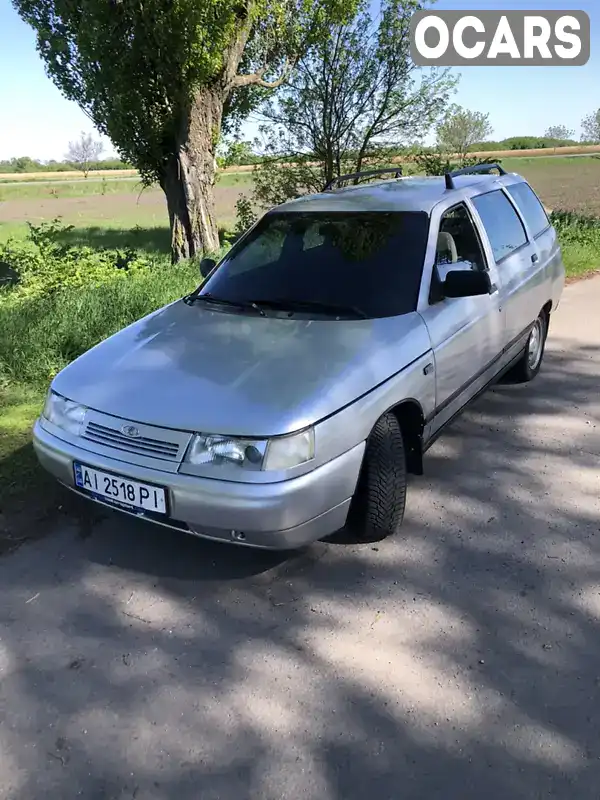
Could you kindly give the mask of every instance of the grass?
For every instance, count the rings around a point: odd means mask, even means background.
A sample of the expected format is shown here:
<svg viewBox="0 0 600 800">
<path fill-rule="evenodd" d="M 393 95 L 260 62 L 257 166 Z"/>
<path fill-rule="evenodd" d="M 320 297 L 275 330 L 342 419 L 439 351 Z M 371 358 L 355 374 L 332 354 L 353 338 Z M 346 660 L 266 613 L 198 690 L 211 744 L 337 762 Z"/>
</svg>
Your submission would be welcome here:
<svg viewBox="0 0 600 800">
<path fill-rule="evenodd" d="M 0 510 L 4 510 L 8 499 L 20 494 L 20 490 L 23 485 L 27 486 L 37 471 L 34 455 L 30 446 L 30 432 L 34 421 L 42 407 L 44 394 L 42 390 L 37 388 L 15 383 L 0 383 L 0 407 L 2 411 L 0 418 Z"/>
<path fill-rule="evenodd" d="M 131 248 L 153 255 L 167 255 L 170 250 L 170 231 L 163 220 L 157 221 L 153 213 L 138 213 L 129 220 L 127 215 L 113 222 L 101 219 L 95 219 L 87 217 L 76 219 L 74 229 L 61 235 L 58 240 L 62 243 L 94 247 L 98 249 Z M 25 223 L 0 223 L 0 244 L 9 240 L 23 240 L 27 237 L 28 229 Z M 66 220 L 73 224 L 70 218 Z"/>
<path fill-rule="evenodd" d="M 193 261 L 176 267 L 165 262 L 141 272 L 132 274 L 125 279 L 113 280 L 98 286 L 90 285 L 74 291 L 63 291 L 49 296 L 0 301 L 0 376 L 6 382 L 21 382 L 33 387 L 45 388 L 54 374 L 79 355 L 103 339 L 153 310 L 174 300 L 195 288 L 201 279 Z"/>
<path fill-rule="evenodd" d="M 15 302 L 0 298 L 0 417 L 0 511 L 7 515 L 20 511 L 29 495 L 35 494 L 36 502 L 42 505 L 51 503 L 55 497 L 54 485 L 38 467 L 31 444 L 31 427 L 42 406 L 47 387 L 53 374 L 90 347 L 133 321 L 192 290 L 200 281 L 195 263 L 174 267 L 166 262 L 124 281 L 117 281 L 100 286 L 89 286 L 74 292 L 63 292 L 54 296 Z"/>
<path fill-rule="evenodd" d="M 0 383 L 0 554 L 13 548 L 21 538 L 30 538 L 39 532 L 38 515 L 44 516 L 48 509 L 56 506 L 55 499 L 61 488 L 39 467 L 31 442 L 31 428 L 43 405 L 44 393 L 41 389 L 14 383 L 10 384 Z"/>
<path fill-rule="evenodd" d="M 95 178 L 55 181 L 51 179 L 44 181 L 23 181 L 14 184 L 8 183 L 0 183 L 0 201 L 18 200 L 43 198 L 58 199 L 70 197 L 81 197 L 111 194 L 139 193 L 144 189 L 138 176 L 119 178 L 109 178 L 103 179 Z"/>
<path fill-rule="evenodd" d="M 600 218 L 588 215 L 583 215 L 568 211 L 557 211 L 552 214 L 552 221 L 556 228 L 561 244 L 567 279 L 577 279 L 598 271 L 600 267 Z"/>
</svg>

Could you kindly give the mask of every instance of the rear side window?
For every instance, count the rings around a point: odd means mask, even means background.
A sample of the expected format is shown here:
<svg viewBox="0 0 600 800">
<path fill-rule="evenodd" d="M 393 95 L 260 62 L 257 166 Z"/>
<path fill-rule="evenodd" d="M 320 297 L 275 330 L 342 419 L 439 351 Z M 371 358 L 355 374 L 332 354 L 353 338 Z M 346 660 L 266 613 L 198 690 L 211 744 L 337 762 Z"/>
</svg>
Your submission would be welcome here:
<svg viewBox="0 0 600 800">
<path fill-rule="evenodd" d="M 511 202 L 501 190 L 497 190 L 471 199 L 481 218 L 491 244 L 496 263 L 507 257 L 514 251 L 527 243 L 527 236 L 523 225 Z"/>
<path fill-rule="evenodd" d="M 527 223 L 533 235 L 537 236 L 549 227 L 550 223 L 547 215 L 540 201 L 535 193 L 527 183 L 523 182 L 506 187 L 509 193 L 515 201 Z"/>
</svg>

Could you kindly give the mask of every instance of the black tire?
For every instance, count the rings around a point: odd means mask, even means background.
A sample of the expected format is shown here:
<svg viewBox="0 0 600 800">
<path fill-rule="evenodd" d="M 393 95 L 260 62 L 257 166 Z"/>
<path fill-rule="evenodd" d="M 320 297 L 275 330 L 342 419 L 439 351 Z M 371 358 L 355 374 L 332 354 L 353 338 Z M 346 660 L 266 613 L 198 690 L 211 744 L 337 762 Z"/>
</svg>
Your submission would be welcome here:
<svg viewBox="0 0 600 800">
<path fill-rule="evenodd" d="M 351 512 L 351 524 L 354 534 L 360 541 L 371 542 L 379 541 L 395 533 L 402 523 L 404 514 L 407 482 L 406 461 L 404 443 L 400 424 L 394 415 L 387 414 L 378 421 L 367 442 L 361 473 Z"/>
<path fill-rule="evenodd" d="M 548 330 L 548 326 L 549 320 L 546 312 L 542 310 L 535 322 L 531 332 L 524 353 L 520 359 L 509 372 L 507 376 L 510 382 L 519 383 L 525 383 L 534 379 L 539 372 L 541 367 L 545 350 L 545 346 Z"/>
</svg>

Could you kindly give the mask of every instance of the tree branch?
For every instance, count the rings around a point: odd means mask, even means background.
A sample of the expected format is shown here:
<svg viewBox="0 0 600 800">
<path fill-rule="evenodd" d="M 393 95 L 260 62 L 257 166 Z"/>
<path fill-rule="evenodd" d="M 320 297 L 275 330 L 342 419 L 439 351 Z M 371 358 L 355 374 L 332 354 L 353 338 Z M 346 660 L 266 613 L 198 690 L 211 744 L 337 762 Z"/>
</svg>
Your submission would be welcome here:
<svg viewBox="0 0 600 800">
<path fill-rule="evenodd" d="M 287 59 L 280 77 L 272 81 L 267 81 L 262 78 L 267 71 L 268 67 L 265 67 L 252 74 L 239 74 L 233 77 L 232 88 L 238 88 L 244 86 L 254 85 L 262 88 L 273 89 L 277 88 L 287 81 L 294 66 L 294 62 Z"/>
</svg>

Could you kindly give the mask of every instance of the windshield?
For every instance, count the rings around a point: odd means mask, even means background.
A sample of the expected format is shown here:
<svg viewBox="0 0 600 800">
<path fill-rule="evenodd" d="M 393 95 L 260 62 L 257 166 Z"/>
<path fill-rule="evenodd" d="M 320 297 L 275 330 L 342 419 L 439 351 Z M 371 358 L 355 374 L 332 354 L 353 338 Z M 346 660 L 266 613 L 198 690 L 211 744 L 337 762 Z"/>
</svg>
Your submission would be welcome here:
<svg viewBox="0 0 600 800">
<path fill-rule="evenodd" d="M 331 307 L 330 316 L 345 309 L 356 315 L 372 318 L 404 314 L 416 310 L 428 232 L 428 216 L 422 212 L 340 212 L 282 213 L 272 212 L 263 218 L 249 236 L 232 249 L 219 267 L 203 285 L 200 294 L 242 305 L 256 303 L 317 317 L 327 314 L 327 306 Z"/>
</svg>

